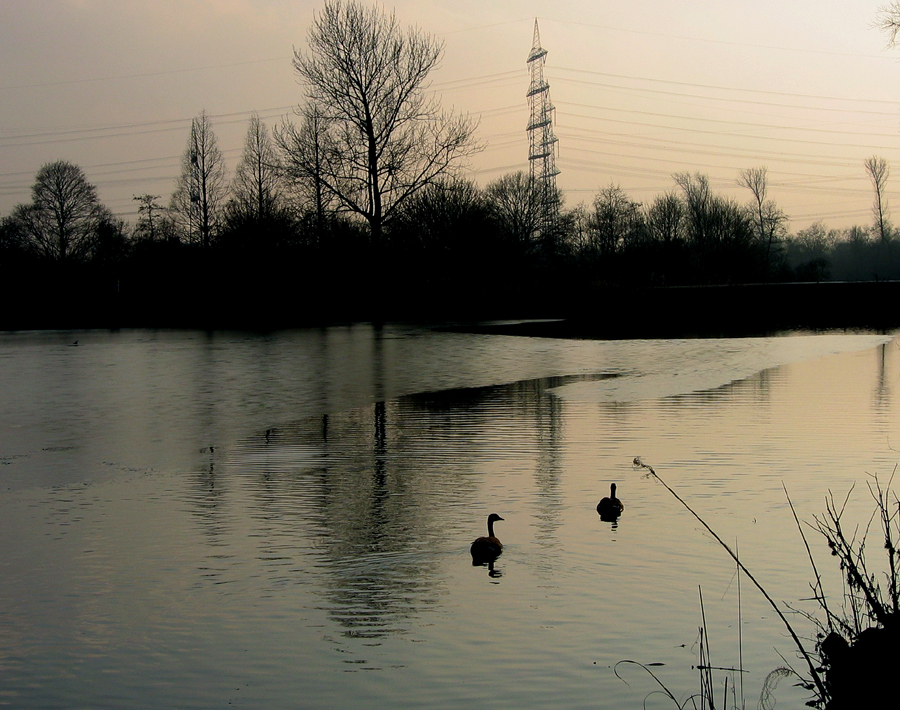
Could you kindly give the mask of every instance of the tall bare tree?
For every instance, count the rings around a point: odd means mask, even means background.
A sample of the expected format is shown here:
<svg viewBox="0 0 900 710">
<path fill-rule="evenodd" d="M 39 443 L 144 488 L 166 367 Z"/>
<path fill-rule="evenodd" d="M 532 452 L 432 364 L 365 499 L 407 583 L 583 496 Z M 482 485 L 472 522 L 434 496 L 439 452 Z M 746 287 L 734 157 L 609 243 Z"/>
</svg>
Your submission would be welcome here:
<svg viewBox="0 0 900 710">
<path fill-rule="evenodd" d="M 759 243 L 765 247 L 766 263 L 770 266 L 773 247 L 786 236 L 787 217 L 774 201 L 767 199 L 768 183 L 767 167 L 762 166 L 755 168 L 751 168 L 741 171 L 738 180 L 738 185 L 747 188 L 753 196 L 753 201 L 751 207 L 755 229 Z"/>
<path fill-rule="evenodd" d="M 259 118 L 255 112 L 251 117 L 246 136 L 242 157 L 236 169 L 232 184 L 230 210 L 258 221 L 262 221 L 273 216 L 281 207 L 281 194 L 279 158 L 267 127 Z"/>
<path fill-rule="evenodd" d="M 682 190 L 685 207 L 685 223 L 687 237 L 696 245 L 705 245 L 714 239 L 713 228 L 711 216 L 711 207 L 714 201 L 714 196 L 710 188 L 708 177 L 700 173 L 692 174 L 686 172 L 673 174 L 673 179 Z"/>
<path fill-rule="evenodd" d="M 737 181 L 739 185 L 748 189 L 752 193 L 754 200 L 753 209 L 760 243 L 766 243 L 766 222 L 764 212 L 767 196 L 768 183 L 767 178 L 767 168 L 763 166 L 742 170 Z"/>
<path fill-rule="evenodd" d="M 15 207 L 12 216 L 37 252 L 51 259 L 62 262 L 76 261 L 89 257 L 96 244 L 97 231 L 102 221 L 108 218 L 108 212 L 100 205 L 95 186 L 88 182 L 81 167 L 65 161 L 58 161 L 42 166 L 36 175 L 32 191 L 32 203 Z"/>
<path fill-rule="evenodd" d="M 282 170 L 293 183 L 302 210 L 315 216 L 315 226 L 318 233 L 323 231 L 327 218 L 333 215 L 337 202 L 337 196 L 329 190 L 324 178 L 325 172 L 325 138 L 326 122 L 323 111 L 315 102 L 311 102 L 296 111 L 301 118 L 300 127 L 288 121 L 284 122 L 275 134 L 275 140 L 282 157 Z"/>
<path fill-rule="evenodd" d="M 207 113 L 203 111 L 192 122 L 188 144 L 182 159 L 182 171 L 171 199 L 171 208 L 179 228 L 186 236 L 188 240 L 209 248 L 220 224 L 221 210 L 225 196 L 225 186 L 226 172 L 223 158 Z"/>
<path fill-rule="evenodd" d="M 890 171 L 889 165 L 885 159 L 877 156 L 873 156 L 865 160 L 864 166 L 872 182 L 875 193 L 873 205 L 874 228 L 882 244 L 886 242 L 890 229 L 887 212 L 887 207 L 885 191 Z"/>
<path fill-rule="evenodd" d="M 424 187 L 453 172 L 477 147 L 473 139 L 474 124 L 469 118 L 442 111 L 438 99 L 426 95 L 427 78 L 442 57 L 443 43 L 414 28 L 402 29 L 393 13 L 389 15 L 377 6 L 367 6 L 353 0 L 326 0 L 324 8 L 316 15 L 308 35 L 308 52 L 295 51 L 293 66 L 307 87 L 307 100 L 317 105 L 322 113 L 321 145 L 323 162 L 320 175 L 326 189 L 337 198 L 343 209 L 363 217 L 369 224 L 374 244 L 380 245 L 384 224 L 396 215 L 402 203 Z M 308 150 L 297 157 L 303 159 L 311 154 Z"/>
</svg>

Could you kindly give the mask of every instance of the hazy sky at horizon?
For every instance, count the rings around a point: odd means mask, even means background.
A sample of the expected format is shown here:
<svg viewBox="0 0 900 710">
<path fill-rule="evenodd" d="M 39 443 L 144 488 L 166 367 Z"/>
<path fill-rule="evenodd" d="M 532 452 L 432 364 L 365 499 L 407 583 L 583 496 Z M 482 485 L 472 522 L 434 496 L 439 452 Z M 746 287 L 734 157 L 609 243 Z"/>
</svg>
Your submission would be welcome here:
<svg viewBox="0 0 900 710">
<path fill-rule="evenodd" d="M 871 223 L 872 190 L 862 162 L 873 154 L 885 158 L 896 172 L 888 181 L 889 208 L 900 206 L 900 49 L 887 49 L 885 34 L 874 27 L 881 0 L 758 0 L 752 4 L 713 0 L 632 0 L 628 2 L 497 0 L 401 0 L 383 3 L 405 25 L 415 25 L 445 41 L 444 59 L 431 84 L 447 107 L 479 117 L 478 138 L 487 148 L 471 161 L 471 175 L 481 186 L 510 171 L 527 170 L 527 57 L 537 16 L 557 121 L 559 182 L 569 205 L 591 201 L 598 190 L 614 182 L 641 203 L 674 188 L 673 172 L 704 172 L 715 189 L 745 202 L 750 194 L 735 185 L 741 169 L 767 166 L 771 196 L 789 215 L 793 231 L 821 219 L 829 228 Z M 191 118 L 206 109 L 230 170 L 238 163 L 249 116 L 254 110 L 272 128 L 304 99 L 291 65 L 292 49 L 305 47 L 307 29 L 322 0 L 0 0 L 0 217 L 28 198 L 35 173 L 42 164 L 63 158 L 82 166 L 107 206 L 127 221 L 136 218 L 135 194 L 158 194 L 165 205 L 175 184 Z"/>
</svg>

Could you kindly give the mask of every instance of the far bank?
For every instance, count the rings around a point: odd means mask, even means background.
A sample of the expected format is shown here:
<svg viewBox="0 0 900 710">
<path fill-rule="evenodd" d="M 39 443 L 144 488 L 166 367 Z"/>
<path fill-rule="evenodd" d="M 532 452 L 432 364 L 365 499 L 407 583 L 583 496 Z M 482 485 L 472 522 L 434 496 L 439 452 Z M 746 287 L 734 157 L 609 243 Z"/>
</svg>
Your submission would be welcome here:
<svg viewBox="0 0 900 710">
<path fill-rule="evenodd" d="M 160 328 L 233 329 L 265 331 L 353 322 L 410 322 L 484 332 L 547 337 L 620 339 L 743 336 L 764 335 L 786 330 L 890 330 L 900 327 L 900 281 L 792 283 L 645 288 L 626 286 L 599 286 L 577 289 L 533 287 L 474 292 L 463 285 L 447 290 L 412 289 L 369 284 L 357 289 L 329 288 L 325 282 L 295 284 L 286 279 L 249 284 L 219 283 L 215 289 L 208 279 L 198 279 L 188 286 L 161 283 L 153 294 L 129 292 L 110 283 L 101 288 L 62 283 L 51 292 L 4 288 L 0 308 L 0 330 Z"/>
</svg>

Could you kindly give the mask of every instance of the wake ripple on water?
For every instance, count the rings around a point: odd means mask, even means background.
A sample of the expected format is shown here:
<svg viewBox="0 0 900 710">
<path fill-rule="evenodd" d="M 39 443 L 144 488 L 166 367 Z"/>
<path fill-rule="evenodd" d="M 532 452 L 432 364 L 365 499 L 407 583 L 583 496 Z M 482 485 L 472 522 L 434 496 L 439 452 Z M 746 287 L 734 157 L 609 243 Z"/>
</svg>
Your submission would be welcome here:
<svg viewBox="0 0 900 710">
<path fill-rule="evenodd" d="M 750 338 L 711 340 L 703 339 L 658 341 L 630 341 L 645 346 L 635 353 L 637 365 L 631 372 L 623 372 L 619 377 L 566 384 L 552 389 L 553 394 L 564 399 L 592 402 L 631 402 L 711 390 L 752 376 L 767 369 L 804 360 L 811 360 L 835 354 L 865 350 L 886 344 L 893 339 L 890 335 L 800 335 L 788 338 Z"/>
</svg>

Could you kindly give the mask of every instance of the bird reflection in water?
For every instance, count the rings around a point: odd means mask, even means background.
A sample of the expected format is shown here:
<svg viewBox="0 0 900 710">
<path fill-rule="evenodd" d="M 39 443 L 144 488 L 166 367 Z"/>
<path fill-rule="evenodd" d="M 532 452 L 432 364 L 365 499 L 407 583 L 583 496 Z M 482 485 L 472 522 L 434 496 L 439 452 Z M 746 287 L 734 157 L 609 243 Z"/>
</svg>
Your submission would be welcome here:
<svg viewBox="0 0 900 710">
<path fill-rule="evenodd" d="M 484 559 L 480 559 L 473 556 L 472 562 L 472 566 L 486 568 L 488 573 L 488 577 L 497 580 L 499 580 L 503 575 L 502 569 L 496 564 L 496 558 Z"/>
</svg>

